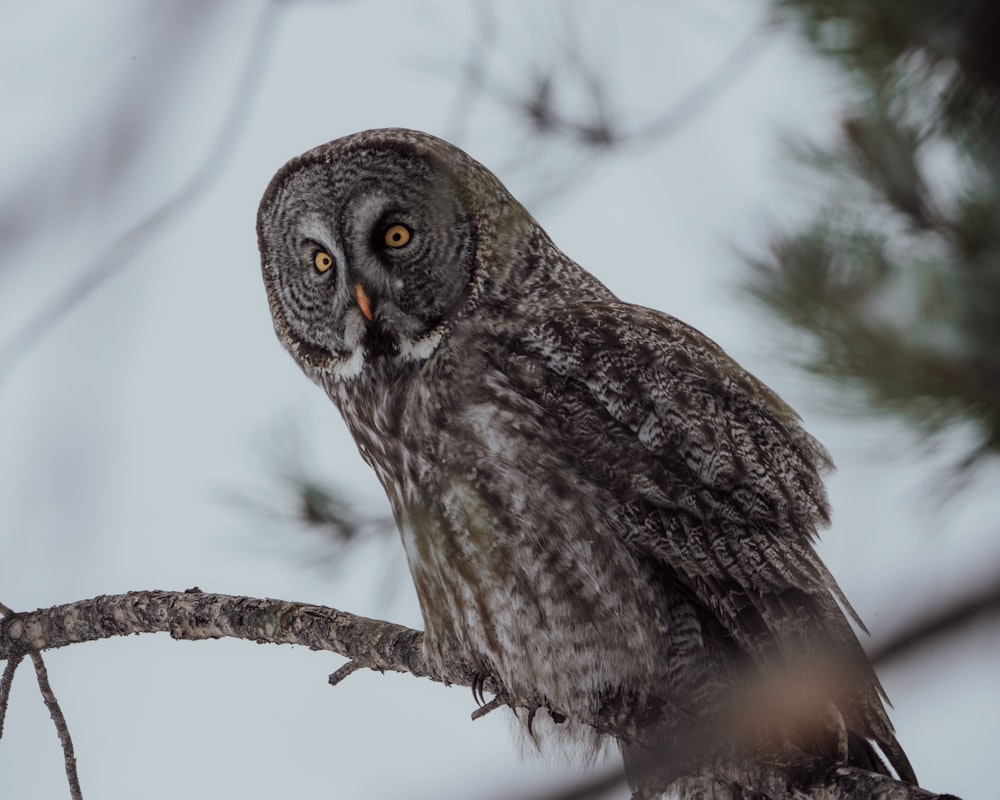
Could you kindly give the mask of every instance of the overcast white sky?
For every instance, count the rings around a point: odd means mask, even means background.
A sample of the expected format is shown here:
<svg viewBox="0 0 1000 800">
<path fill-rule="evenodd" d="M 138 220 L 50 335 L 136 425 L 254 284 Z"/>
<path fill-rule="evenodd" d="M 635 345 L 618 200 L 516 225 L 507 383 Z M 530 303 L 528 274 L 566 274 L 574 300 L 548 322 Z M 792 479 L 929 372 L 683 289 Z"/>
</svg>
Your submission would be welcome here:
<svg viewBox="0 0 1000 800">
<path fill-rule="evenodd" d="M 357 130 L 390 125 L 418 128 L 454 139 L 532 203 L 544 168 L 565 153 L 526 150 L 514 119 L 498 103 L 461 93 L 457 79 L 479 21 L 474 5 L 442 2 L 290 2 L 270 10 L 265 37 L 254 37 L 266 3 L 52 2 L 3 4 L 0 45 L 0 601 L 20 610 L 134 589 L 201 589 L 321 603 L 420 627 L 419 613 L 395 542 L 360 548 L 335 571 L 308 564 L 322 552 L 317 543 L 224 499 L 228 493 L 266 484 L 264 442 L 294 425 L 305 431 L 310 460 L 374 512 L 386 504 L 333 407 L 277 345 L 260 280 L 254 226 L 257 200 L 280 164 L 309 147 Z M 840 465 L 830 484 L 836 515 L 821 552 L 877 638 L 997 569 L 1000 551 L 989 535 L 1000 512 L 995 468 L 943 511 L 929 491 L 956 450 L 947 442 L 929 456 L 895 423 L 829 412 L 830 396 L 787 364 L 779 331 L 735 289 L 742 274 L 733 247 L 760 247 L 773 223 L 797 218 L 807 200 L 784 160 L 778 134 L 825 135 L 848 99 L 843 86 L 785 35 L 774 35 L 717 99 L 662 143 L 578 168 L 584 175 L 531 208 L 558 244 L 625 299 L 669 311 L 702 329 L 797 407 Z M 47 655 L 49 672 L 74 734 L 83 789 L 87 798 L 173 798 L 179 796 L 489 798 L 539 795 L 573 770 L 521 757 L 501 712 L 472 724 L 472 694 L 397 675 L 356 674 L 333 690 L 325 679 L 342 661 L 329 655 L 237 642 L 180 643 L 150 636 L 87 644 Z M 625 3 L 558 3 L 497 2 L 498 33 L 489 64 L 498 81 L 517 87 L 546 42 L 573 20 L 582 46 L 610 74 L 617 106 L 639 121 L 670 107 L 731 53 L 760 19 L 761 5 L 727 0 L 701 4 L 631 0 Z M 1000 639 L 995 627 L 929 647 L 915 661 L 882 672 L 900 736 L 926 786 L 970 799 L 991 797 L 1000 712 L 996 678 Z M 18 674 L 0 750 L 0 798 L 57 798 L 67 796 L 57 740 L 28 668 Z M 43 308 L 80 289 L 89 269 L 104 264 L 115 272 L 28 346 L 7 347 Z M 147 236 L 119 239 L 200 174 L 199 191 Z M 248 70 L 258 75 L 243 116 L 229 117 Z M 227 119 L 233 119 L 229 139 L 204 166 Z M 397 592 L 382 593 L 387 569 Z"/>
</svg>

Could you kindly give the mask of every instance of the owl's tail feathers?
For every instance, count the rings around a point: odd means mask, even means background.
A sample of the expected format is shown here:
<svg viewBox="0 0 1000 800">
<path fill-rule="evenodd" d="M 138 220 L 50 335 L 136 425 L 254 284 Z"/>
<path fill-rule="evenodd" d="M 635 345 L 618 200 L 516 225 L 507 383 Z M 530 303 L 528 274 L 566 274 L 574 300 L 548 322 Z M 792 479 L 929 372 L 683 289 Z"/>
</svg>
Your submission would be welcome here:
<svg viewBox="0 0 1000 800">
<path fill-rule="evenodd" d="M 852 733 L 848 733 L 848 754 L 847 763 L 851 766 L 892 777 L 892 773 L 889 768 L 890 764 L 899 780 L 918 787 L 918 781 L 911 763 L 893 734 L 888 742 L 879 740 L 875 743 L 865 737 Z"/>
<path fill-rule="evenodd" d="M 888 741 L 878 741 L 878 745 L 888 761 L 897 774 L 900 780 L 915 786 L 919 785 L 915 772 L 905 752 L 893 734 Z M 880 764 L 882 760 L 875 754 L 871 744 L 866 740 L 862 740 Z M 874 771 L 886 771 L 873 768 L 865 767 Z"/>
</svg>

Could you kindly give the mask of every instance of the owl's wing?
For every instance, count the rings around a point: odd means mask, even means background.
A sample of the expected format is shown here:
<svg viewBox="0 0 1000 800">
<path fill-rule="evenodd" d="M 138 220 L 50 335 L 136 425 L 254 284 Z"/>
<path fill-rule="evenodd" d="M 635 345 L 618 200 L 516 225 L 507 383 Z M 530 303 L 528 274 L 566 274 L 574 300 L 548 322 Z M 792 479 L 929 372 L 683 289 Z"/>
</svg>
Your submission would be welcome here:
<svg viewBox="0 0 1000 800">
<path fill-rule="evenodd" d="M 551 412 L 554 424 L 568 426 L 569 438 L 582 444 L 575 455 L 593 477 L 628 497 L 633 520 L 625 537 L 637 554 L 661 564 L 665 576 L 684 582 L 718 618 L 742 649 L 761 662 L 774 653 L 808 652 L 822 646 L 849 660 L 868 679 L 845 713 L 863 733 L 893 745 L 892 729 L 878 696 L 885 695 L 838 602 L 861 624 L 812 546 L 818 529 L 829 523 L 828 503 L 820 474 L 832 466 L 826 450 L 802 428 L 794 411 L 763 384 L 739 366 L 713 341 L 673 317 L 640 307 L 614 302 L 585 303 L 553 309 L 545 321 L 522 333 L 521 346 L 511 353 L 507 372 Z"/>
</svg>

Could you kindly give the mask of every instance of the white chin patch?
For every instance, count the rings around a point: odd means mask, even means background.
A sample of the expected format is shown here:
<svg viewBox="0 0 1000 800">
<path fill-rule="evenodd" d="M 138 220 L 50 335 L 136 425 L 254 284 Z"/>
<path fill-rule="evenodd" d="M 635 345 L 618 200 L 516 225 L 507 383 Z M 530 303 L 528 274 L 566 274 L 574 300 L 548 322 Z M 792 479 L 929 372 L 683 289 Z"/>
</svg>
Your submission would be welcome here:
<svg viewBox="0 0 1000 800">
<path fill-rule="evenodd" d="M 346 327 L 344 345 L 351 350 L 349 354 L 333 360 L 329 368 L 325 370 L 326 374 L 341 380 L 351 379 L 361 374 L 365 364 L 365 351 L 361 343 L 366 326 L 359 313 L 357 320 L 351 319 Z M 405 339 L 400 342 L 400 350 L 396 358 L 408 361 L 424 361 L 432 355 L 444 337 L 445 329 L 440 327 L 417 339 Z"/>
<path fill-rule="evenodd" d="M 359 347 L 355 347 L 350 354 L 334 361 L 326 373 L 338 379 L 349 379 L 358 376 L 362 371 L 365 361 L 363 348 Z"/>
<path fill-rule="evenodd" d="M 359 309 L 353 308 L 347 313 L 344 335 L 344 347 L 350 351 L 355 352 L 360 349 L 360 344 L 365 333 L 366 327 L 366 323 Z"/>
<path fill-rule="evenodd" d="M 347 313 L 343 344 L 348 353 L 332 360 L 330 366 L 325 370 L 326 374 L 341 379 L 347 379 L 355 377 L 360 374 L 365 362 L 364 348 L 360 345 L 365 332 L 365 321 L 358 309 L 355 313 Z"/>
<path fill-rule="evenodd" d="M 444 333 L 442 328 L 438 327 L 423 337 L 413 340 L 407 338 L 400 343 L 400 350 L 399 357 L 409 360 L 422 361 L 430 357 L 442 340 Z"/>
</svg>

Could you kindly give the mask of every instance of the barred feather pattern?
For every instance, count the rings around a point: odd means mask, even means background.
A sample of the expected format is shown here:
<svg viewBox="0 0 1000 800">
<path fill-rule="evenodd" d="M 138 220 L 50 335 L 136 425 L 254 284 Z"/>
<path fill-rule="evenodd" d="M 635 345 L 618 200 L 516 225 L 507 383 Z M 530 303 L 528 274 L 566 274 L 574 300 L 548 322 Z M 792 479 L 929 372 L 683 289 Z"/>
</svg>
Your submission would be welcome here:
<svg viewBox="0 0 1000 800">
<path fill-rule="evenodd" d="M 277 173 L 262 201 L 257 224 L 264 276 L 277 335 L 306 373 L 331 397 L 392 503 L 426 626 L 426 651 L 432 663 L 459 655 L 504 687 L 507 703 L 530 712 L 544 709 L 615 738 L 626 748 L 650 726 L 682 731 L 711 716 L 746 677 L 832 657 L 847 677 L 830 683 L 829 696 L 853 740 L 876 743 L 903 779 L 916 781 L 883 706 L 884 693 L 848 620 L 856 615 L 812 546 L 830 514 L 821 474 L 832 466 L 829 456 L 782 400 L 701 333 L 667 314 L 623 302 L 562 252 L 490 172 L 458 149 L 424 133 L 389 128 L 344 137 L 296 158 Z M 397 253 L 380 244 L 380 225 L 405 224 L 420 249 Z M 336 260 L 335 277 L 310 273 L 309 247 L 321 247 Z M 354 294 L 360 285 L 373 297 L 373 319 L 360 314 Z"/>
</svg>

